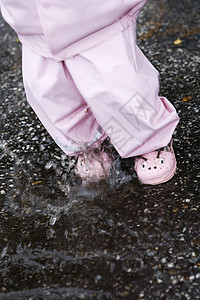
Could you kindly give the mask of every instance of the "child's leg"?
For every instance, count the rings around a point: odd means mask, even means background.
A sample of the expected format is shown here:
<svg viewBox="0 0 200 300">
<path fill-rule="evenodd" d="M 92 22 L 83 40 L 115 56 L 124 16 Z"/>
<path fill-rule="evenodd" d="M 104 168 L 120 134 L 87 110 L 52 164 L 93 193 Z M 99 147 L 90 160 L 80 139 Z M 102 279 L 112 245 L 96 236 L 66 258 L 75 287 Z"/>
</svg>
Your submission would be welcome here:
<svg viewBox="0 0 200 300">
<path fill-rule="evenodd" d="M 122 157 L 129 157 L 143 154 L 167 145 L 171 138 L 179 119 L 174 108 L 166 98 L 158 96 L 159 88 L 158 77 L 158 73 L 137 46 L 135 39 L 135 25 L 134 25 L 105 42 L 72 58 L 64 61 L 68 68 L 77 87 L 87 103 L 90 106 L 95 118 L 111 139 L 112 143 Z"/>
<path fill-rule="evenodd" d="M 67 155 L 75 155 L 77 151 L 79 151 L 84 148 L 97 146 L 106 136 L 101 130 L 91 111 L 82 97 L 75 85 L 64 63 L 60 62 L 59 63 L 52 59 L 42 57 L 34 53 L 27 47 L 23 45 L 23 72 L 24 84 L 28 101 L 48 131 L 57 143 Z"/>
</svg>

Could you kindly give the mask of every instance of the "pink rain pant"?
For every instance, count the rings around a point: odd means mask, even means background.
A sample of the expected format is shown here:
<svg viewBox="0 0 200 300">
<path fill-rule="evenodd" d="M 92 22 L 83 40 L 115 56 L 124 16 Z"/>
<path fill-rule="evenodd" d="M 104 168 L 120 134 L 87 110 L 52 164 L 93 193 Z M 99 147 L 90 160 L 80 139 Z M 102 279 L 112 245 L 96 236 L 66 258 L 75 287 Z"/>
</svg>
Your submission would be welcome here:
<svg viewBox="0 0 200 300">
<path fill-rule="evenodd" d="M 46 58 L 38 55 L 23 45 L 23 78 L 28 101 L 44 125 L 55 141 L 67 155 L 75 155 L 92 147 L 98 147 L 106 137 L 110 136 L 110 141 L 123 158 L 140 155 L 167 145 L 179 120 L 175 109 L 166 98 L 158 96 L 159 88 L 158 73 L 141 51 L 136 44 L 135 31 L 135 24 L 124 31 L 117 34 L 103 43 L 64 61 L 58 62 L 52 58 Z"/>
</svg>

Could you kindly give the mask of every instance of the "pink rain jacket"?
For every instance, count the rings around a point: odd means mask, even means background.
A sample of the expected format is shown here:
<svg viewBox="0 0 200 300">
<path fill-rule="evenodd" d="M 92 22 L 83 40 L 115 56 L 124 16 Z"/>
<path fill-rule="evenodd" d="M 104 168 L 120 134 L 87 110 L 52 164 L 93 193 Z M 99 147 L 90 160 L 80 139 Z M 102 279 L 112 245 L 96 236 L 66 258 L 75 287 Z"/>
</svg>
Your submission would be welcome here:
<svg viewBox="0 0 200 300">
<path fill-rule="evenodd" d="M 21 42 L 40 55 L 47 57 L 53 57 L 58 61 L 64 60 L 90 48 L 97 45 L 110 38 L 121 31 L 123 31 L 135 22 L 139 11 L 147 0 L 14 0 L 0 0 L 1 11 L 4 18 L 17 33 Z"/>
</svg>

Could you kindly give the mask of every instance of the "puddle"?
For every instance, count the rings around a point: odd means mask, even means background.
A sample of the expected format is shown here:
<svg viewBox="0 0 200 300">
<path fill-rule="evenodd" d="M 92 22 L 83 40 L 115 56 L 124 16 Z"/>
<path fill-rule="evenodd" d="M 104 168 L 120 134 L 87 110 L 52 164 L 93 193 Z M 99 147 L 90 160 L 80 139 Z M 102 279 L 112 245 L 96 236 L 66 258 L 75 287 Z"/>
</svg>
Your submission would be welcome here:
<svg viewBox="0 0 200 300">
<path fill-rule="evenodd" d="M 66 157 L 51 139 L 26 102 L 21 77 L 21 49 L 12 30 L 0 19 L 0 37 L 4 37 L 0 46 L 1 76 L 2 83 L 0 91 L 1 95 L 0 117 L 1 125 L 0 158 L 0 300 L 81 299 L 185 299 L 190 300 L 199 299 L 200 257 L 200 243 L 199 234 L 200 230 L 199 173 L 199 105 L 197 100 L 199 96 L 199 70 L 198 43 L 196 9 L 198 5 L 196 0 L 191 3 L 174 2 L 170 0 L 156 1 L 149 1 L 142 12 L 138 23 L 139 45 L 150 60 L 160 72 L 161 94 L 166 96 L 176 107 L 181 119 L 174 137 L 174 144 L 178 165 L 177 172 L 173 179 L 165 184 L 156 186 L 145 186 L 139 183 L 135 175 L 132 159 L 122 160 L 115 154 L 114 171 L 106 182 L 86 187 L 81 185 L 81 181 L 74 175 L 75 159 Z M 178 37 L 183 42 L 179 45 L 173 44 Z M 106 145 L 108 151 L 114 151 Z M 184 36 L 176 36 L 182 32 Z"/>
<path fill-rule="evenodd" d="M 9 164 L 9 171 L 1 174 L 4 180 L 0 193 L 4 196 L 4 204 L 6 210 L 19 217 L 26 215 L 27 216 L 31 216 L 36 213 L 39 215 L 48 215 L 52 217 L 51 222 L 55 222 L 61 213 L 67 214 L 74 209 L 84 201 L 92 200 L 98 197 L 102 198 L 106 197 L 106 193 L 110 191 L 115 190 L 123 184 L 132 180 L 135 176 L 132 165 L 132 173 L 122 170 L 121 163 L 121 159 L 117 156 L 112 165 L 112 170 L 110 176 L 103 182 L 83 185 L 81 180 L 75 175 L 74 170 L 76 163 L 76 158 L 68 158 L 63 153 L 60 157 L 56 156 L 56 160 L 47 161 L 41 169 L 35 170 L 36 172 L 31 176 L 31 171 L 35 168 L 34 163 L 32 166 L 30 159 L 26 160 L 20 158 L 15 152 L 15 150 L 10 150 L 7 144 L 2 142 L 0 144 L 0 157 L 2 164 L 6 163 L 7 168 Z M 6 184 L 5 189 L 4 189 L 3 185 Z"/>
</svg>

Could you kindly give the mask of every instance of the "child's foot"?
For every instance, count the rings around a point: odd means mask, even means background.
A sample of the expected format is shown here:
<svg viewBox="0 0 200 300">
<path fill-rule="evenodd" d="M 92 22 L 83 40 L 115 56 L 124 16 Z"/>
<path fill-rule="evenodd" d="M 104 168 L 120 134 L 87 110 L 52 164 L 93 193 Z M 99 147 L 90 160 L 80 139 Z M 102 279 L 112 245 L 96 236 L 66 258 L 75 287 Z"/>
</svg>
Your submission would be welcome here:
<svg viewBox="0 0 200 300">
<path fill-rule="evenodd" d="M 90 153 L 86 155 L 79 155 L 78 160 L 75 168 L 75 172 L 83 181 L 88 183 L 97 182 L 101 180 L 107 178 L 110 173 L 110 172 L 112 161 L 111 157 L 105 152 L 102 151 L 96 154 L 94 153 Z"/>
<path fill-rule="evenodd" d="M 176 160 L 174 152 L 172 145 L 172 140 L 167 146 L 155 151 L 150 152 L 141 156 L 136 157 L 135 162 L 135 169 L 138 176 L 138 179 L 144 184 L 149 184 L 154 185 L 158 184 L 163 183 L 169 180 L 174 176 L 176 169 Z"/>
</svg>

